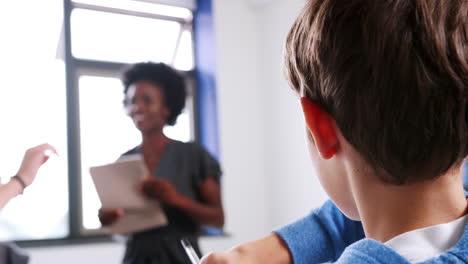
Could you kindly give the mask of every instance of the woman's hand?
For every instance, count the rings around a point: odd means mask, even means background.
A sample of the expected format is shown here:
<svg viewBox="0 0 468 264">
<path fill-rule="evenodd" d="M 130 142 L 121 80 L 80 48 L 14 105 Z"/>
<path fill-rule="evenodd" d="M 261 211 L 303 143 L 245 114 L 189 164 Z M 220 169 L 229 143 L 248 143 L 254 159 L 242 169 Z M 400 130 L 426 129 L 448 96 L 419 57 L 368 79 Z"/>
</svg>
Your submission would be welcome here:
<svg viewBox="0 0 468 264">
<path fill-rule="evenodd" d="M 177 191 L 174 185 L 167 180 L 150 177 L 145 177 L 142 181 L 141 186 L 140 184 L 140 189 L 144 195 L 150 198 L 158 200 L 163 203 L 174 206 L 181 200 L 181 195 Z"/>
<path fill-rule="evenodd" d="M 22 163 L 19 170 L 17 174 L 28 187 L 34 180 L 40 167 L 49 159 L 51 153 L 57 153 L 54 147 L 48 144 L 44 144 L 29 149 L 25 152 Z"/>
<path fill-rule="evenodd" d="M 122 208 L 114 209 L 102 209 L 102 207 L 99 211 L 98 216 L 100 221 L 103 226 L 108 226 L 114 224 L 118 219 L 124 215 L 124 211 Z"/>
</svg>

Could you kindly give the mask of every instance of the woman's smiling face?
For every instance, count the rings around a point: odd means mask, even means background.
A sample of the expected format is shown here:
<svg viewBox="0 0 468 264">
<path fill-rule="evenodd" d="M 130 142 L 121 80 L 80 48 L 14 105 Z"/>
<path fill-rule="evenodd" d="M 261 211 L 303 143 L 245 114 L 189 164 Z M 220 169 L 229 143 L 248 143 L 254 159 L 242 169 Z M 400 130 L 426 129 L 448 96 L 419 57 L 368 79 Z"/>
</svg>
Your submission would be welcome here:
<svg viewBox="0 0 468 264">
<path fill-rule="evenodd" d="M 162 131 L 167 122 L 170 112 L 165 103 L 164 95 L 162 89 L 158 86 L 148 81 L 138 81 L 131 85 L 130 85 L 125 97 L 125 103 L 128 115 L 131 117 L 135 125 L 143 134 L 148 133 Z"/>
</svg>

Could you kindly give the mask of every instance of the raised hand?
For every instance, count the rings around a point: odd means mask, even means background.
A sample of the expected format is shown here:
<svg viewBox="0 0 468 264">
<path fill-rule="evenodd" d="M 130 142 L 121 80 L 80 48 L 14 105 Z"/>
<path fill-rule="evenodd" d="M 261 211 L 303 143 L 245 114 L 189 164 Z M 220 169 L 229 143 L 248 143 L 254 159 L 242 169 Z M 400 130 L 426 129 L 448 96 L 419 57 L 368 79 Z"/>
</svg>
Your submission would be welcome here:
<svg viewBox="0 0 468 264">
<path fill-rule="evenodd" d="M 54 147 L 48 144 L 43 144 L 29 149 L 25 152 L 22 163 L 18 172 L 17 175 L 24 183 L 28 187 L 34 180 L 40 167 L 49 159 L 51 153 L 57 153 Z"/>
</svg>

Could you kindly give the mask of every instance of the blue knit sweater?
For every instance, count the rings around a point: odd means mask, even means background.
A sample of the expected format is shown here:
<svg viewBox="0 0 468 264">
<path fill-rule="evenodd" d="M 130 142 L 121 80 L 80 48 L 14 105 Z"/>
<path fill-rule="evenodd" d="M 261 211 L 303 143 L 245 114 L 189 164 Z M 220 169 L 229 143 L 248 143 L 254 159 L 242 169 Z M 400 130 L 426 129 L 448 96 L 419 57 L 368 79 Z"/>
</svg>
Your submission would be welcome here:
<svg viewBox="0 0 468 264">
<path fill-rule="evenodd" d="M 393 250 L 381 243 L 371 239 L 365 238 L 364 232 L 360 221 L 353 221 L 344 216 L 336 206 L 331 201 L 327 201 L 321 208 L 315 210 L 306 217 L 275 231 L 286 243 L 291 253 L 294 264 L 310 264 L 328 262 L 334 262 L 342 264 L 347 263 L 378 263 L 409 264 L 409 262 Z M 456 245 L 439 257 L 428 260 L 420 263 L 428 264 L 451 263 L 449 264 L 468 263 L 468 224 L 467 224 L 463 235 Z"/>
</svg>

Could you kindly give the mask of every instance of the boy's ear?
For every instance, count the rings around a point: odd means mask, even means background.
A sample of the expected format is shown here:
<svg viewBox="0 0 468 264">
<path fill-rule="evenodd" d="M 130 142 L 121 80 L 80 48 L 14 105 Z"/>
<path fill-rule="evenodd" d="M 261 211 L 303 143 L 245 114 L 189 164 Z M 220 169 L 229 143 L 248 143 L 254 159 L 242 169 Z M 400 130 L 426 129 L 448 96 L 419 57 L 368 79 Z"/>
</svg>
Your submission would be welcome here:
<svg viewBox="0 0 468 264">
<path fill-rule="evenodd" d="M 305 97 L 301 97 L 301 103 L 307 127 L 313 138 L 316 147 L 320 154 L 322 158 L 326 159 L 330 159 L 336 154 L 339 149 L 339 142 L 335 128 L 334 123 L 334 119 L 325 111 L 317 104 Z"/>
</svg>

